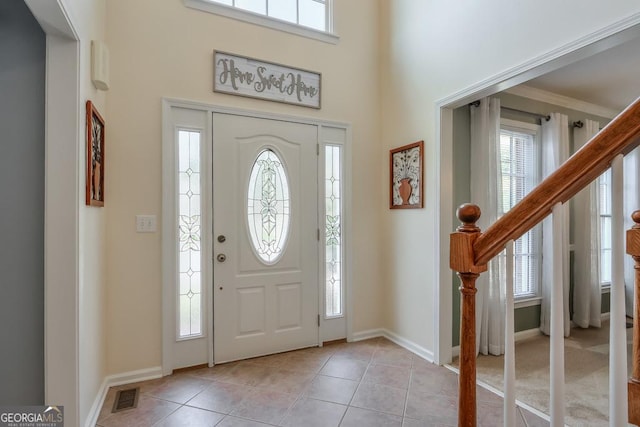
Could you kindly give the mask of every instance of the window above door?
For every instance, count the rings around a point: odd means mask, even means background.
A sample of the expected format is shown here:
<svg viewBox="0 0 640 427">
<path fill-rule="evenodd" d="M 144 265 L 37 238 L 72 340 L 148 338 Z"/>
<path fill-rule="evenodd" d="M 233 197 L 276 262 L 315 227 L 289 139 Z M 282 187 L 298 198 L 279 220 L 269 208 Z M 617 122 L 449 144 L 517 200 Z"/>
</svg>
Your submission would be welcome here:
<svg viewBox="0 0 640 427">
<path fill-rule="evenodd" d="M 339 37 L 333 33 L 333 0 L 183 0 L 186 6 L 195 9 L 270 28 L 334 44 L 338 43 Z"/>
</svg>

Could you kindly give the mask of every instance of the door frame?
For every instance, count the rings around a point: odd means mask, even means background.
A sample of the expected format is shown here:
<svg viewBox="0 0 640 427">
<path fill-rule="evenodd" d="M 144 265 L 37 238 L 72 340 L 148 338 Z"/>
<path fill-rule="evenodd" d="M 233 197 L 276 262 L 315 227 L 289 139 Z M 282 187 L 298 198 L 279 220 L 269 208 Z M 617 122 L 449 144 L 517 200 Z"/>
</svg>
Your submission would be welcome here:
<svg viewBox="0 0 640 427">
<path fill-rule="evenodd" d="M 80 37 L 71 15 L 62 1 L 24 0 L 46 35 L 45 145 L 45 234 L 44 305 L 45 309 L 44 348 L 44 401 L 65 404 L 65 418 L 69 425 L 80 425 L 79 366 L 79 219 L 80 195 L 84 185 L 79 172 L 82 161 L 80 143 L 83 139 L 84 128 L 81 108 Z"/>
<path fill-rule="evenodd" d="M 175 341 L 175 321 L 176 317 L 175 290 L 175 273 L 174 240 L 168 237 L 175 234 L 174 213 L 176 209 L 172 174 L 175 157 L 173 146 L 174 131 L 171 121 L 172 107 L 208 113 L 207 145 L 206 152 L 207 177 L 212 177 L 213 162 L 212 155 L 212 113 L 218 113 L 318 126 L 318 144 L 322 146 L 333 143 L 340 143 L 344 151 L 343 169 L 344 179 L 344 217 L 342 231 L 344 254 L 343 270 L 345 286 L 343 286 L 347 341 L 352 339 L 352 308 L 351 271 L 350 266 L 352 253 L 350 236 L 351 230 L 351 145 L 352 134 L 351 124 L 314 118 L 238 108 L 172 98 L 162 98 L 162 130 L 163 158 L 162 177 L 163 181 L 162 198 L 162 323 L 162 375 L 171 375 L 173 368 L 173 345 Z M 214 339 L 212 331 L 213 319 L 213 278 L 212 263 L 207 262 L 205 290 L 206 317 L 204 318 L 208 352 L 208 366 L 214 366 Z M 323 268 L 318 268 L 319 280 L 319 313 L 323 314 L 323 297 L 324 293 Z M 212 262 L 213 250 L 213 237 L 209 235 L 204 238 L 206 245 L 206 257 Z M 344 141 L 332 140 L 330 129 L 337 129 L 344 132 Z M 320 315 L 319 344 L 322 345 L 324 322 L 324 316 Z M 213 207 L 212 200 L 207 206 L 207 217 L 213 220 Z M 212 191 L 212 182 L 204 190 L 208 196 Z M 324 206 L 324 201 L 319 199 L 319 212 Z M 211 227 L 207 227 L 205 232 L 211 233 Z M 324 173 L 319 165 L 318 174 Z M 324 159 L 322 154 L 317 161 Z M 325 192 L 319 192 L 319 197 Z M 319 257 L 323 256 L 319 250 Z"/>
<path fill-rule="evenodd" d="M 452 274 L 449 264 L 449 234 L 454 231 L 454 217 L 453 194 L 448 190 L 453 188 L 453 110 L 480 98 L 493 95 L 570 64 L 589 57 L 630 40 L 640 38 L 640 12 L 568 43 L 505 71 L 476 83 L 458 92 L 436 101 L 436 142 L 437 173 L 439 184 L 437 188 L 437 203 L 439 214 L 436 221 L 438 254 L 439 258 L 434 298 L 437 302 L 433 315 L 435 346 L 433 354 L 435 363 L 442 365 L 451 362 L 453 353 L 452 336 Z"/>
</svg>

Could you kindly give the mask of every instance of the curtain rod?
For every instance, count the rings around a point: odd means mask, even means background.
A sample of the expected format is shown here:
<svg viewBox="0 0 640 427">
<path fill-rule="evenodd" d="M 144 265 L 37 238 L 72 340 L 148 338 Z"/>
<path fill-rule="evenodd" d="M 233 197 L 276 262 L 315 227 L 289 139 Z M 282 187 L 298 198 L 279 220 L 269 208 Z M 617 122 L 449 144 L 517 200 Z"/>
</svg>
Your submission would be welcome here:
<svg viewBox="0 0 640 427">
<path fill-rule="evenodd" d="M 547 115 L 541 114 L 517 109 L 509 107 L 501 106 L 501 109 L 510 111 L 522 114 L 525 114 L 549 121 L 551 116 Z M 478 107 L 480 104 L 480 100 L 478 100 L 473 102 L 469 103 L 469 107 L 470 106 Z"/>
<path fill-rule="evenodd" d="M 542 120 L 543 119 L 547 121 L 551 120 L 550 119 L 550 115 L 540 114 L 517 109 L 508 107 L 502 107 L 502 106 L 499 108 L 506 110 L 522 114 L 525 114 L 536 117 Z"/>
<path fill-rule="evenodd" d="M 545 115 L 526 111 L 508 107 L 501 106 L 500 108 L 503 109 L 518 113 L 525 114 L 537 117 L 541 119 L 545 119 L 546 121 L 550 121 L 550 115 Z M 576 128 L 581 128 L 585 125 L 582 121 L 578 120 L 579 121 L 574 121 L 571 125 Z M 481 100 L 477 100 L 468 104 L 470 106 L 479 107 Z"/>
</svg>

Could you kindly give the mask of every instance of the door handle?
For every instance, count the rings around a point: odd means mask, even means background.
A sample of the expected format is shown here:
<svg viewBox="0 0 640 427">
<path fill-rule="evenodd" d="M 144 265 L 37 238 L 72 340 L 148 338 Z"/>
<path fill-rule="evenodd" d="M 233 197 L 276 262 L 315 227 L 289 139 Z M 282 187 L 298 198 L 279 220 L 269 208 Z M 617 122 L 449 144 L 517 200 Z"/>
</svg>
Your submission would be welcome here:
<svg viewBox="0 0 640 427">
<path fill-rule="evenodd" d="M 221 253 L 217 255 L 217 261 L 222 263 L 226 261 L 226 255 L 222 253 Z"/>
</svg>

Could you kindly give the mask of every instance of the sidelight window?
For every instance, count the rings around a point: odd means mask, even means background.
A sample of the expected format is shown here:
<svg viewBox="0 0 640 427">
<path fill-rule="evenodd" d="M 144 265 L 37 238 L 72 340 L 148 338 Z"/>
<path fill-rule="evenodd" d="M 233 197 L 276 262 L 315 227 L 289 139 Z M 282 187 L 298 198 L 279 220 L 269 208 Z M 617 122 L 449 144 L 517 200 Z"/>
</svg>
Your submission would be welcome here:
<svg viewBox="0 0 640 427">
<path fill-rule="evenodd" d="M 201 232 L 201 166 L 200 155 L 201 133 L 197 131 L 185 130 L 178 130 L 178 237 L 179 275 L 178 298 L 179 338 L 188 338 L 202 335 L 202 269 L 201 265 L 202 251 L 201 243 L 202 239 Z"/>
<path fill-rule="evenodd" d="M 341 146 L 327 145 L 325 149 L 325 254 L 325 317 L 332 317 L 343 315 L 342 246 L 342 170 Z"/>
</svg>

